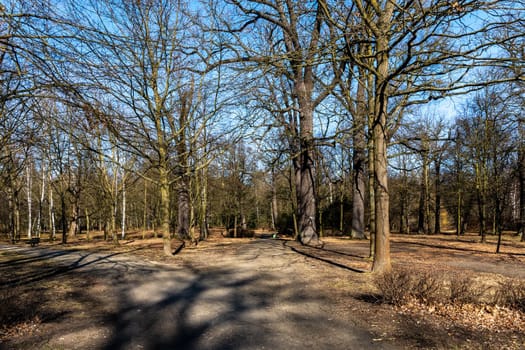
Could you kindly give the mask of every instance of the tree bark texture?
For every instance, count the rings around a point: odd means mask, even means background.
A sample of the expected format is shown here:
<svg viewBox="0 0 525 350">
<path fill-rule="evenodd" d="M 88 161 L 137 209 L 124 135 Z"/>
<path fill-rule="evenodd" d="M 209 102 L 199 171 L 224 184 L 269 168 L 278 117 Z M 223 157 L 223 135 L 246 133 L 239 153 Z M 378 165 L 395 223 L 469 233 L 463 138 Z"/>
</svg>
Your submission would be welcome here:
<svg viewBox="0 0 525 350">
<path fill-rule="evenodd" d="M 519 132 L 521 139 L 518 151 L 518 165 L 519 187 L 520 199 L 519 203 L 520 207 L 519 212 L 519 224 L 518 233 L 521 234 L 521 241 L 525 243 L 525 122 L 521 121 L 518 124 Z"/>
<path fill-rule="evenodd" d="M 389 65 L 388 48 L 390 22 L 394 8 L 394 2 L 387 2 L 377 24 L 378 30 L 377 45 L 376 49 L 377 55 L 377 70 L 375 96 L 375 116 L 373 123 L 372 135 L 374 144 L 374 174 L 375 181 L 374 185 L 375 199 L 375 223 L 376 227 L 375 248 L 374 260 L 372 270 L 375 273 L 384 273 L 391 270 L 390 249 L 390 229 L 389 206 L 388 177 L 388 157 L 387 152 L 388 134 L 387 125 L 388 103 L 388 81 L 387 81 Z"/>
<path fill-rule="evenodd" d="M 352 210 L 351 233 L 351 237 L 357 239 L 365 239 L 365 207 L 366 185 L 365 177 L 366 155 L 365 150 L 366 146 L 365 129 L 365 120 L 366 112 L 365 93 L 363 84 L 359 84 L 357 93 L 358 105 L 357 112 L 354 118 L 352 137 L 353 139 L 353 152 L 352 159 L 353 167 L 352 190 Z"/>
</svg>

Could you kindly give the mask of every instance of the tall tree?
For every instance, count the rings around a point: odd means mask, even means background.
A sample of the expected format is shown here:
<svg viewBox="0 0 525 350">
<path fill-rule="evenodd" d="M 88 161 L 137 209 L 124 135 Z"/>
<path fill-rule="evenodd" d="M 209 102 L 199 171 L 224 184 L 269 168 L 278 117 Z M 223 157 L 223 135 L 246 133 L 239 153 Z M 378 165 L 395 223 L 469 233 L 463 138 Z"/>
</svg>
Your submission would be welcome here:
<svg viewBox="0 0 525 350">
<path fill-rule="evenodd" d="M 192 173 L 185 162 L 188 156 L 187 137 L 191 125 L 196 125 L 195 117 L 199 117 L 202 126 L 214 112 L 203 115 L 192 113 L 197 94 L 193 91 L 203 89 L 202 80 L 191 78 L 193 69 L 199 64 L 191 48 L 196 45 L 198 38 L 192 36 L 193 18 L 188 15 L 189 8 L 185 2 L 172 0 L 166 1 L 128 2 L 116 3 L 110 0 L 84 3 L 70 2 L 68 15 L 71 20 L 62 29 L 74 39 L 63 42 L 70 57 L 76 56 L 76 60 L 70 63 L 74 96 L 87 111 L 86 115 L 104 125 L 116 140 L 116 146 L 133 157 L 144 159 L 155 169 L 156 177 L 147 179 L 157 184 L 160 198 L 159 215 L 165 254 L 171 254 L 171 239 L 170 190 L 171 184 L 177 182 L 179 189 L 186 188 L 187 176 Z M 184 190 L 179 192 L 179 231 L 184 237 L 189 234 L 189 208 Z M 197 127 L 197 134 L 192 136 L 191 141 L 196 141 L 203 129 Z M 192 81 L 199 81 L 197 86 L 192 86 Z M 100 95 L 101 90 L 106 93 L 105 98 Z M 74 84 L 79 81 L 83 84 Z"/>
<path fill-rule="evenodd" d="M 225 3 L 233 5 L 234 18 L 222 18 L 222 26 L 216 30 L 230 35 L 220 45 L 220 55 L 218 62 L 222 63 L 243 62 L 263 73 L 271 72 L 276 75 L 284 76 L 290 83 L 291 93 L 298 116 L 298 153 L 294 155 L 293 162 L 297 195 L 297 211 L 300 241 L 304 244 L 318 245 L 319 241 L 316 220 L 317 207 L 315 195 L 315 169 L 313 155 L 315 145 L 314 132 L 314 114 L 317 107 L 330 93 L 330 88 L 323 89 L 323 85 L 318 80 L 321 66 L 324 59 L 323 54 L 323 26 L 325 19 L 320 3 L 313 4 L 279 0 L 267 1 L 250 1 L 232 0 Z M 255 43 L 266 43 L 270 41 L 269 49 L 263 46 L 257 47 Z"/>
<path fill-rule="evenodd" d="M 473 58 L 482 54 L 485 49 L 498 43 L 499 41 L 479 41 L 474 39 L 484 32 L 494 30 L 501 25 L 495 5 L 479 1 L 460 1 L 448 3 L 437 0 L 423 3 L 408 1 L 379 1 L 357 0 L 348 4 L 342 1 L 333 4 L 323 2 L 329 22 L 336 25 L 352 44 L 370 43 L 370 51 L 365 54 L 358 50 L 350 50 L 351 55 L 348 59 L 364 69 L 373 79 L 373 85 L 370 90 L 373 102 L 369 107 L 371 111 L 370 135 L 373 146 L 373 166 L 376 238 L 373 271 L 381 272 L 390 270 L 389 240 L 390 232 L 387 145 L 398 121 L 397 118 L 403 113 L 396 113 L 396 108 L 409 104 L 423 103 L 446 95 L 479 84 L 474 81 L 468 81 L 465 74 L 476 62 Z M 470 19 L 480 12 L 486 20 L 474 22 Z M 340 9 L 354 14 L 354 16 L 342 15 Z M 468 21 L 472 25 L 461 25 Z M 504 6 L 502 1 L 496 6 Z M 358 24 L 353 18 L 359 18 Z M 478 62 L 485 64 L 486 60 Z"/>
</svg>

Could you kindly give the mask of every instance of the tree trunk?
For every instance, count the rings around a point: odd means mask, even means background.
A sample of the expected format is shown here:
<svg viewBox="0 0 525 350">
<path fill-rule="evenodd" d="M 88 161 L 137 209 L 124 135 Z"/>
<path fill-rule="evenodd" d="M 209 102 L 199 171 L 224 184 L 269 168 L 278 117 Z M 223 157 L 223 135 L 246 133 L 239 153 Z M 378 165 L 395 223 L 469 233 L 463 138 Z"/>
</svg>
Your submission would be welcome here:
<svg viewBox="0 0 525 350">
<path fill-rule="evenodd" d="M 402 177 L 402 187 L 400 195 L 400 233 L 406 234 L 410 234 L 409 219 L 409 213 L 408 182 L 408 178 L 407 171 L 404 169 Z"/>
<path fill-rule="evenodd" d="M 145 234 L 148 227 L 147 222 L 147 183 L 145 179 L 144 181 L 144 188 L 143 207 L 143 224 L 142 231 L 143 229 L 142 235 L 142 239 L 145 239 Z"/>
<path fill-rule="evenodd" d="M 311 245 L 315 245 L 319 244 L 319 239 L 316 228 L 316 206 L 314 186 L 313 166 L 311 157 L 311 153 L 308 149 L 309 146 L 305 145 L 301 155 L 300 167 L 298 170 L 298 178 L 299 182 L 297 190 L 298 208 L 298 214 L 299 236 L 302 244 Z"/>
<path fill-rule="evenodd" d="M 160 229 L 162 233 L 163 241 L 163 247 L 165 255 L 173 255 L 171 247 L 170 220 L 169 210 L 170 204 L 169 189 L 168 172 L 166 166 L 159 166 L 159 181 L 160 203 Z"/>
<path fill-rule="evenodd" d="M 49 218 L 51 239 L 53 242 L 56 238 L 56 232 L 55 213 L 55 209 L 53 197 L 53 190 L 50 182 L 48 191 L 49 207 Z"/>
<path fill-rule="evenodd" d="M 311 88 L 306 87 L 304 82 L 299 82 L 296 87 L 298 91 L 300 111 L 300 153 L 298 158 L 296 170 L 297 194 L 297 206 L 299 233 L 300 243 L 308 245 L 316 245 L 320 244 L 317 232 L 316 220 L 317 204 L 316 204 L 314 183 L 315 179 L 313 160 L 313 108 L 311 105 Z"/>
<path fill-rule="evenodd" d="M 62 234 L 62 244 L 66 244 L 67 242 L 67 225 L 66 208 L 65 193 L 61 193 L 60 197 L 61 203 L 61 216 Z"/>
<path fill-rule="evenodd" d="M 520 119 L 518 124 L 519 132 L 521 139 L 518 150 L 518 166 L 519 188 L 520 197 L 519 206 L 519 218 L 518 233 L 521 234 L 521 242 L 525 242 L 525 123 Z"/>
<path fill-rule="evenodd" d="M 373 123 L 372 135 L 374 143 L 374 174 L 375 182 L 374 186 L 375 198 L 375 219 L 376 229 L 374 262 L 372 268 L 373 273 L 383 273 L 391 270 L 390 249 L 390 229 L 389 206 L 388 177 L 388 162 L 387 147 L 388 139 L 387 124 L 388 102 L 387 82 L 388 70 L 388 33 L 389 23 L 394 7 L 393 3 L 387 3 L 385 10 L 379 19 L 378 26 L 382 32 L 377 39 L 377 77 L 375 95 L 376 99 L 374 104 L 375 108 L 375 117 Z"/>
<path fill-rule="evenodd" d="M 441 163 L 440 165 L 441 159 L 437 159 L 435 165 L 435 174 L 436 178 L 435 181 L 435 217 L 434 234 L 441 234 L 441 182 L 440 173 Z"/>
<path fill-rule="evenodd" d="M 9 191 L 9 198 L 8 202 L 9 210 L 10 232 L 12 244 L 16 242 L 18 237 L 18 229 L 19 225 L 17 219 L 19 210 L 18 207 L 18 201 L 16 197 L 16 191 L 12 185 Z"/>
<path fill-rule="evenodd" d="M 420 197 L 418 213 L 418 234 L 429 234 L 428 225 L 428 194 L 429 190 L 428 185 L 428 177 L 429 179 L 428 170 L 428 152 L 426 149 L 422 151 L 422 173 L 420 187 Z"/>
<path fill-rule="evenodd" d="M 299 183 L 297 171 L 298 167 L 297 156 L 293 156 L 292 160 L 292 164 L 290 167 L 290 175 L 288 178 L 289 186 L 290 200 L 292 208 L 293 232 L 293 240 L 299 240 L 299 229 L 297 217 L 298 210 L 297 199 L 298 199 L 297 194 L 297 188 Z"/>
<path fill-rule="evenodd" d="M 272 195 L 271 205 L 272 223 L 272 228 L 273 230 L 277 230 L 278 216 L 279 216 L 278 205 L 277 190 L 276 181 L 275 171 L 272 167 L 271 189 Z"/>
<path fill-rule="evenodd" d="M 237 213 L 234 214 L 233 234 L 233 238 L 237 238 L 238 236 L 238 232 L 237 228 L 238 222 L 237 223 L 238 219 Z"/>
<path fill-rule="evenodd" d="M 15 241 L 17 241 L 21 239 L 21 234 L 20 213 L 20 204 L 18 195 L 18 191 L 17 190 L 15 195 L 14 202 L 14 229 Z"/>
<path fill-rule="evenodd" d="M 178 221 L 177 232 L 178 236 L 182 239 L 191 239 L 191 241 L 195 243 L 195 239 L 192 236 L 190 232 L 190 196 L 188 188 L 189 188 L 189 180 L 186 175 L 182 175 L 180 181 L 178 191 Z"/>
<path fill-rule="evenodd" d="M 28 217 L 27 234 L 27 238 L 30 239 L 32 238 L 32 183 L 31 158 L 28 158 L 27 162 L 28 162 L 26 170 L 26 177 L 27 195 Z"/>
<path fill-rule="evenodd" d="M 497 244 L 496 253 L 500 253 L 500 250 L 502 238 L 502 201 L 499 196 L 500 196 L 500 192 L 496 194 L 495 203 L 495 216 L 494 220 L 495 234 L 497 234 L 498 238 Z M 495 176 L 499 177 L 499 174 Z"/>
<path fill-rule="evenodd" d="M 45 167 L 42 167 L 42 171 L 41 186 L 40 193 L 38 210 L 38 214 L 36 228 L 36 233 L 37 237 L 40 237 L 43 225 L 43 205 L 45 197 L 45 186 L 46 172 Z"/>
<path fill-rule="evenodd" d="M 374 139 L 370 137 L 368 144 L 368 183 L 369 205 L 369 221 L 370 241 L 369 258 L 374 259 L 375 252 L 376 246 L 376 214 L 375 191 L 375 178 L 374 143 Z M 372 129 L 373 125 L 373 118 L 371 117 L 369 121 L 369 128 Z"/>
<path fill-rule="evenodd" d="M 118 242 L 117 223 L 116 225 L 117 219 L 118 201 L 116 183 L 116 179 L 115 181 L 115 185 L 113 193 L 114 198 L 111 203 L 111 227 L 110 225 L 111 238 L 112 242 L 117 245 L 119 244 Z"/>
<path fill-rule="evenodd" d="M 366 145 L 365 132 L 365 121 L 366 109 L 364 84 L 358 84 L 357 99 L 358 106 L 356 115 L 354 117 L 354 122 L 352 135 L 353 141 L 353 154 L 352 161 L 353 165 L 352 198 L 352 220 L 351 237 L 355 239 L 365 239 L 365 195 L 366 191 L 365 174 L 366 157 L 365 150 Z"/>
<path fill-rule="evenodd" d="M 202 173 L 201 188 L 202 186 L 201 193 L 201 203 L 199 213 L 200 237 L 201 240 L 205 240 L 209 237 L 208 227 L 208 223 L 207 219 L 208 215 L 208 174 L 208 170 L 207 166 L 204 166 L 201 172 Z"/>
<path fill-rule="evenodd" d="M 69 227 L 69 236 L 74 237 L 75 237 L 78 231 L 79 208 L 78 202 L 79 201 L 75 200 L 74 199 L 74 203 L 72 203 L 71 208 L 71 213 Z"/>
<path fill-rule="evenodd" d="M 376 234 L 374 261 L 372 269 L 373 272 L 381 273 L 391 271 L 390 251 L 389 202 L 387 164 L 387 136 L 385 131 L 386 125 L 385 111 L 381 115 L 373 130 L 374 143 L 375 179 L 376 180 L 374 188 L 375 196 L 375 211 Z"/>
<path fill-rule="evenodd" d="M 486 243 L 486 179 L 485 181 L 486 173 L 486 169 L 484 164 L 478 164 L 475 166 L 476 176 L 476 186 L 479 222 L 479 233 L 481 237 L 481 243 Z"/>
<path fill-rule="evenodd" d="M 126 219 L 126 192 L 124 174 L 123 172 L 122 187 L 122 213 L 121 232 L 121 239 L 125 239 Z"/>
<path fill-rule="evenodd" d="M 87 207 L 84 211 L 86 219 L 86 240 L 89 241 L 91 240 L 91 235 L 90 218 L 89 213 Z"/>
</svg>

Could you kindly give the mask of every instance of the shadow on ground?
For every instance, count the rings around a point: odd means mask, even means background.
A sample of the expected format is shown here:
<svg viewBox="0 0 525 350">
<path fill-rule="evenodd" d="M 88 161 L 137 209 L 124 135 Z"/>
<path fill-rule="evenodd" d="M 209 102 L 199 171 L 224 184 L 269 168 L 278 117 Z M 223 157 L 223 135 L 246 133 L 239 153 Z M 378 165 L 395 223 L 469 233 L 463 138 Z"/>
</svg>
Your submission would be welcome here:
<svg viewBox="0 0 525 350">
<path fill-rule="evenodd" d="M 178 267 L 158 266 L 106 253 L 32 251 L 13 259 L 14 267 L 7 262 L 0 264 L 1 286 L 20 286 L 29 290 L 38 286 L 42 288 L 39 308 L 41 313 L 54 314 L 45 331 L 17 342 L 5 343 L 10 348 L 126 349 L 246 349 L 251 348 L 290 349 L 319 348 L 342 349 L 382 348 L 381 344 L 372 342 L 372 334 L 354 325 L 350 315 L 334 313 L 333 303 L 321 290 L 309 287 L 299 275 L 288 275 L 282 270 L 268 272 L 253 262 L 259 260 L 261 251 L 273 247 L 253 245 L 247 253 L 234 256 L 236 263 L 217 261 L 203 265 L 187 264 Z M 12 268 L 19 273 L 2 274 Z M 264 263 L 276 263 L 276 257 Z M 61 309 L 61 313 L 56 310 L 57 304 Z M 52 290 L 59 285 L 61 290 Z"/>
</svg>

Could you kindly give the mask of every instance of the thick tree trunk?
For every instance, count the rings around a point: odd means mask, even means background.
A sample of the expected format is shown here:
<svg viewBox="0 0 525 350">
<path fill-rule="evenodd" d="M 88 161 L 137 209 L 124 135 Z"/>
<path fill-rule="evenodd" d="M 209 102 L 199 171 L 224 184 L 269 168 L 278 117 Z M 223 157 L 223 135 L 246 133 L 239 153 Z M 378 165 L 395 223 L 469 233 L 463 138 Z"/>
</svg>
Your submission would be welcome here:
<svg viewBox="0 0 525 350">
<path fill-rule="evenodd" d="M 387 136 L 385 132 L 386 124 L 386 117 L 380 117 L 373 129 L 374 146 L 375 176 L 375 184 L 374 188 L 375 196 L 375 218 L 376 228 L 374 261 L 372 269 L 373 272 L 381 273 L 386 272 L 391 270 L 390 252 L 390 233 L 388 179 L 387 168 Z"/>
<path fill-rule="evenodd" d="M 71 237 L 75 237 L 78 231 L 78 230 L 79 208 L 78 203 L 76 200 L 75 201 L 71 206 L 71 211 L 69 227 L 69 236 Z"/>
<path fill-rule="evenodd" d="M 365 150 L 366 146 L 365 129 L 365 117 L 366 109 L 364 85 L 359 83 L 357 94 L 358 104 L 357 112 L 354 117 L 353 134 L 352 132 L 353 142 L 353 155 L 352 159 L 353 167 L 352 196 L 352 214 L 351 237 L 357 239 L 365 239 L 365 196 L 366 190 L 365 175 L 366 157 Z"/>
<path fill-rule="evenodd" d="M 201 201 L 199 213 L 200 238 L 201 240 L 205 240 L 209 237 L 208 226 L 208 219 L 207 221 L 208 213 L 208 180 L 207 178 L 208 174 L 208 170 L 206 165 L 202 170 L 202 174 L 201 187 L 202 185 L 201 194 Z"/>
<path fill-rule="evenodd" d="M 376 246 L 376 214 L 375 191 L 375 180 L 374 141 L 373 137 L 368 140 L 368 183 L 369 205 L 369 221 L 370 241 L 369 258 L 374 259 L 375 252 Z M 373 127 L 373 118 L 370 118 L 369 128 L 372 129 Z"/>
<path fill-rule="evenodd" d="M 387 124 L 388 102 L 388 88 L 386 79 L 388 75 L 388 28 L 390 28 L 390 21 L 394 8 L 393 3 L 388 3 L 384 11 L 379 20 L 378 27 L 382 32 L 377 39 L 377 77 L 375 95 L 375 117 L 373 123 L 372 135 L 374 144 L 374 166 L 375 182 L 374 186 L 375 198 L 375 213 L 376 235 L 374 260 L 372 270 L 375 273 L 384 273 L 391 270 L 390 249 L 390 228 L 389 205 L 388 178 L 388 160 L 387 149 L 388 137 Z"/>
<path fill-rule="evenodd" d="M 315 179 L 313 157 L 313 107 L 311 98 L 313 82 L 308 79 L 305 81 L 296 82 L 296 93 L 298 97 L 300 112 L 300 153 L 296 170 L 297 194 L 299 237 L 302 244 L 311 245 L 320 245 L 319 238 L 317 231 L 316 220 L 317 205 L 315 195 Z"/>
<path fill-rule="evenodd" d="M 178 221 L 177 232 L 178 236 L 182 239 L 189 239 L 193 242 L 195 241 L 190 232 L 190 204 L 189 183 L 186 175 L 182 175 L 180 181 L 179 187 L 177 192 L 178 194 Z"/>
<path fill-rule="evenodd" d="M 160 228 L 162 233 L 163 241 L 163 247 L 165 255 L 172 255 L 173 253 L 171 247 L 170 221 L 169 208 L 170 204 L 169 189 L 168 172 L 165 167 L 161 166 L 159 169 L 159 181 L 160 203 Z"/>
<path fill-rule="evenodd" d="M 319 244 L 319 239 L 316 227 L 316 204 L 314 186 L 313 164 L 310 151 L 308 149 L 308 145 L 304 148 L 301 157 L 300 169 L 298 169 L 298 176 L 299 182 L 297 190 L 298 206 L 298 215 L 299 235 L 301 243 L 309 245 L 315 245 Z"/>
<path fill-rule="evenodd" d="M 353 195 L 352 200 L 352 224 L 351 237 L 357 239 L 365 239 L 365 201 L 366 187 L 364 169 L 364 163 L 358 164 L 358 168 L 354 168 L 355 173 L 354 174 Z"/>
</svg>

